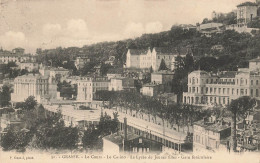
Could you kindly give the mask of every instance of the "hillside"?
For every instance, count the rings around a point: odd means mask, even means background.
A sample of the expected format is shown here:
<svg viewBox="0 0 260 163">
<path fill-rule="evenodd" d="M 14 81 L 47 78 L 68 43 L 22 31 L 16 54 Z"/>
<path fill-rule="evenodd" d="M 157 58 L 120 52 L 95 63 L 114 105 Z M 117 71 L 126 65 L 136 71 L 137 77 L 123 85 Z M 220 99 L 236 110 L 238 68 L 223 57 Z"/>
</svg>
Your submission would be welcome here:
<svg viewBox="0 0 260 163">
<path fill-rule="evenodd" d="M 216 67 L 218 69 L 223 69 L 232 70 L 236 67 L 243 67 L 247 66 L 245 61 L 260 55 L 260 35 L 253 36 L 249 34 L 244 33 L 240 34 L 234 31 L 226 31 L 223 33 L 214 35 L 210 38 L 202 36 L 196 31 L 189 31 L 173 25 L 172 30 L 154 34 L 145 34 L 135 39 L 131 39 L 114 42 L 104 42 L 91 45 L 87 45 L 81 48 L 75 47 L 63 48 L 59 47 L 55 49 L 48 49 L 44 50 L 38 49 L 37 50 L 38 55 L 39 53 L 38 62 L 44 62 L 50 64 L 50 60 L 54 61 L 52 62 L 53 66 L 58 66 L 67 67 L 69 66 L 64 66 L 64 63 L 69 64 L 77 56 L 82 56 L 82 55 L 90 57 L 95 62 L 102 62 L 106 60 L 110 56 L 116 56 L 116 65 L 120 67 L 125 63 L 125 56 L 128 48 L 134 48 L 163 47 L 170 47 L 175 48 L 188 46 L 192 48 L 193 53 L 196 58 L 200 58 L 207 54 L 223 61 L 227 61 L 222 59 L 228 56 L 229 62 L 227 63 L 225 62 Z M 215 45 L 221 45 L 225 48 L 223 51 L 219 51 L 210 49 Z M 212 58 L 211 56 L 211 60 L 215 60 Z M 196 61 L 199 63 L 199 60 Z"/>
</svg>

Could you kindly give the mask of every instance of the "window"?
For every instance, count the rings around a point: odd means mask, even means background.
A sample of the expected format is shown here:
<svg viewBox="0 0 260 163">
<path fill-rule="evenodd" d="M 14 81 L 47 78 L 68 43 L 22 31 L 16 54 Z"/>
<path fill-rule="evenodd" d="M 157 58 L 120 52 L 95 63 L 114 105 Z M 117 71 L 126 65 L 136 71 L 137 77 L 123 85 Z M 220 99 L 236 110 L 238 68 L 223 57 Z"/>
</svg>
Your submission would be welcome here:
<svg viewBox="0 0 260 163">
<path fill-rule="evenodd" d="M 223 88 L 223 94 L 225 94 L 225 88 Z"/>
<path fill-rule="evenodd" d="M 250 93 L 252 97 L 253 95 L 253 89 L 251 89 L 251 93 Z"/>
<path fill-rule="evenodd" d="M 256 97 L 258 97 L 259 96 L 258 91 L 258 89 L 256 89 Z"/>
<path fill-rule="evenodd" d="M 258 80 L 256 80 L 256 85 L 258 85 Z"/>
<path fill-rule="evenodd" d="M 251 80 L 251 85 L 253 85 L 253 80 Z"/>
</svg>

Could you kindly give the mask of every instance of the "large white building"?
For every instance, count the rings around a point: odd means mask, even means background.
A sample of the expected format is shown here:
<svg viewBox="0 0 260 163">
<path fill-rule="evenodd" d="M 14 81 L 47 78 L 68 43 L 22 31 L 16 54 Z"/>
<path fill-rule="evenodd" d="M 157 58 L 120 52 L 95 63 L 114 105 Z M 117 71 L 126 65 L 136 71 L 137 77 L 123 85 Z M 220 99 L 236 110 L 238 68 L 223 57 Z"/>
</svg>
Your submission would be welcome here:
<svg viewBox="0 0 260 163">
<path fill-rule="evenodd" d="M 151 50 L 150 48 L 144 49 L 129 49 L 126 56 L 126 68 L 139 68 L 141 69 L 150 68 L 152 67 L 154 71 L 157 71 L 162 61 L 163 60 L 164 60 L 168 69 L 173 70 L 174 70 L 175 66 L 175 60 L 178 55 L 179 55 L 185 58 L 186 54 L 191 53 L 191 50 L 187 48 L 179 49 L 181 50 L 175 49 L 173 49 L 165 47 L 155 47 Z"/>
<path fill-rule="evenodd" d="M 104 90 L 108 90 L 109 84 L 109 80 L 105 77 L 85 77 L 78 80 L 77 87 L 78 85 L 77 94 L 77 101 L 85 102 L 89 102 L 93 101 L 94 98 L 96 98 L 96 91 Z"/>
<path fill-rule="evenodd" d="M 200 105 L 217 105 L 215 104 L 228 105 L 232 99 L 236 99 L 242 96 L 249 96 L 258 99 L 260 99 L 259 93 L 260 89 L 260 58 L 249 60 L 249 68 L 243 68 L 236 71 L 221 72 L 216 74 L 206 72 L 200 70 L 191 72 L 188 76 L 188 92 L 183 92 L 183 103 L 193 104 Z"/>
<path fill-rule="evenodd" d="M 26 74 L 28 75 L 18 76 L 14 81 L 14 91 L 11 95 L 11 101 L 14 102 L 21 102 L 28 98 L 29 96 L 33 96 L 39 101 L 43 98 L 51 99 L 55 99 L 57 96 L 57 84 L 54 80 L 53 78 L 45 77 L 47 76 L 42 76 L 39 74 Z"/>
</svg>

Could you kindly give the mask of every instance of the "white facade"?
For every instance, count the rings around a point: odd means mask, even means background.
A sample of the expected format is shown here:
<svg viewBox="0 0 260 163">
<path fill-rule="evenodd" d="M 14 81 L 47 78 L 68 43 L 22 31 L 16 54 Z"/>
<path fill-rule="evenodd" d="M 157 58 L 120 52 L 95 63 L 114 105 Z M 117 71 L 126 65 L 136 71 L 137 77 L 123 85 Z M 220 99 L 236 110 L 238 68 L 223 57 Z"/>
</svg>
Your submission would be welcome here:
<svg viewBox="0 0 260 163">
<path fill-rule="evenodd" d="M 53 99 L 55 99 L 57 95 L 57 83 L 54 82 L 51 78 L 39 75 L 39 74 L 33 75 L 35 74 L 26 74 L 28 75 L 18 76 L 14 81 L 14 91 L 11 95 L 11 101 L 16 102 L 21 102 L 28 98 L 29 96 L 33 96 L 38 100 L 39 100 L 43 97 L 47 97 Z"/>
<path fill-rule="evenodd" d="M 30 72 L 35 71 L 33 70 L 38 70 L 39 68 L 39 64 L 38 63 L 30 62 L 22 62 L 24 63 L 19 63 L 19 68 L 21 69 L 25 69 L 29 71 Z"/>
<path fill-rule="evenodd" d="M 162 61 L 163 60 L 164 60 L 168 69 L 173 70 L 174 70 L 175 66 L 175 58 L 179 55 L 181 55 L 183 58 L 189 52 L 187 51 L 183 53 L 185 54 L 180 54 L 175 50 L 172 49 L 155 47 L 152 51 L 149 47 L 147 50 L 145 49 L 140 50 L 136 49 L 129 49 L 126 56 L 126 68 L 139 68 L 143 69 L 146 68 L 150 68 L 152 67 L 154 71 L 157 71 Z"/>
<path fill-rule="evenodd" d="M 191 72 L 188 76 L 188 92 L 183 92 L 183 103 L 193 104 L 198 105 L 228 105 L 232 99 L 236 99 L 242 96 L 249 96 L 253 98 L 260 99 L 259 90 L 260 92 L 260 73 L 259 69 L 260 59 L 256 59 L 249 61 L 249 69 L 240 69 L 240 71 L 234 72 L 223 72 L 216 74 L 209 73 L 204 71 L 195 71 Z"/>
<path fill-rule="evenodd" d="M 90 102 L 94 100 L 92 99 L 96 97 L 95 96 L 96 91 L 103 90 L 108 90 L 109 80 L 108 82 L 107 78 L 101 77 L 85 77 L 87 78 L 82 78 L 82 79 L 78 81 L 77 85 L 78 87 L 77 92 L 78 90 L 77 101 Z"/>
</svg>

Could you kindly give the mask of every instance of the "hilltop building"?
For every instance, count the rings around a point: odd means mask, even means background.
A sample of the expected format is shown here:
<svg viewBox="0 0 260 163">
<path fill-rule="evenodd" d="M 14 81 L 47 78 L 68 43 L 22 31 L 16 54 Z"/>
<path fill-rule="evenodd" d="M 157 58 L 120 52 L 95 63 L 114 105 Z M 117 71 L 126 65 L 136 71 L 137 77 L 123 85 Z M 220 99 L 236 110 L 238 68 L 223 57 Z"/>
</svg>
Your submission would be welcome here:
<svg viewBox="0 0 260 163">
<path fill-rule="evenodd" d="M 158 70 L 162 61 L 163 60 L 164 60 L 168 69 L 173 70 L 175 69 L 175 57 L 180 56 L 184 57 L 189 53 L 193 54 L 192 53 L 191 49 L 187 48 L 178 49 L 174 49 L 163 47 L 155 47 L 151 50 L 150 48 L 146 49 L 129 49 L 126 56 L 126 68 L 133 68 L 148 69 L 152 67 L 153 70 L 156 71 Z"/>
<path fill-rule="evenodd" d="M 34 62 L 36 61 L 36 57 L 30 54 L 26 54 L 24 53 L 24 49 L 20 48 L 15 48 L 17 49 L 13 49 L 10 53 L 10 51 L 0 51 L 0 63 L 2 63 L 6 64 L 10 62 L 20 63 L 21 62 Z"/>
<path fill-rule="evenodd" d="M 28 75 L 19 76 L 14 79 L 14 91 L 11 95 L 11 101 L 14 102 L 22 102 L 30 96 L 34 96 L 38 102 L 40 102 L 42 98 L 51 99 L 55 99 L 57 96 L 57 84 L 54 79 L 46 76 L 43 76 L 39 74 L 26 74 Z"/>
<path fill-rule="evenodd" d="M 257 15 L 258 5 L 256 3 L 248 2 L 244 2 L 246 3 L 239 4 L 237 7 L 237 23 L 239 27 L 247 26 L 248 23 L 254 19 Z"/>
<path fill-rule="evenodd" d="M 242 96 L 249 96 L 255 98 L 259 100 L 260 98 L 259 94 L 260 88 L 259 89 L 260 73 L 260 58 L 249 60 L 249 68 L 243 68 L 236 71 L 218 72 L 220 73 L 214 74 L 199 70 L 191 72 L 188 76 L 188 92 L 183 92 L 183 103 L 193 104 L 198 105 L 228 105 L 232 99 L 236 99 Z"/>
</svg>

